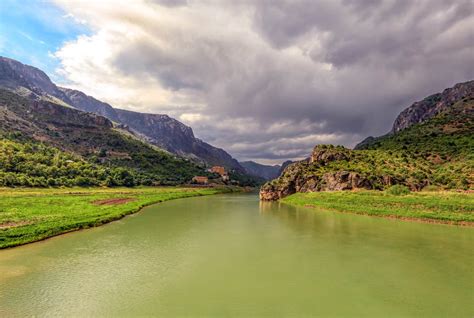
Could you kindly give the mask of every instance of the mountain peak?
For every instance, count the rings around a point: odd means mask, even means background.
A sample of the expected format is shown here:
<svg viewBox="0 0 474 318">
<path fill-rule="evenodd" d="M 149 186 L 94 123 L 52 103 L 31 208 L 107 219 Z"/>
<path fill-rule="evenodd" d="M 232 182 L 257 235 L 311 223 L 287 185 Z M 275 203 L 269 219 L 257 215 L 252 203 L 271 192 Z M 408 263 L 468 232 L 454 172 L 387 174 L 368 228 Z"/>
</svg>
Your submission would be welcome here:
<svg viewBox="0 0 474 318">
<path fill-rule="evenodd" d="M 392 128 L 391 133 L 396 133 L 411 126 L 422 122 L 433 117 L 437 114 L 453 105 L 455 102 L 467 97 L 474 97 L 474 80 L 457 84 L 450 88 L 445 89 L 442 93 L 434 94 L 414 103 L 399 114 L 394 123 Z"/>
</svg>

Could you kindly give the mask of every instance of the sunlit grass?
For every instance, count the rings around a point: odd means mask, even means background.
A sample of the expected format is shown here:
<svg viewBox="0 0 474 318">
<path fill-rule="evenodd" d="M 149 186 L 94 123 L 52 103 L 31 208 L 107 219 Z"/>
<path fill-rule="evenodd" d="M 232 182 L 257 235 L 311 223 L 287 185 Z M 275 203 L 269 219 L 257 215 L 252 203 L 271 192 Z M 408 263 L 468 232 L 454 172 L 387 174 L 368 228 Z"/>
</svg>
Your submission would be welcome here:
<svg viewBox="0 0 474 318">
<path fill-rule="evenodd" d="M 434 222 L 458 224 L 474 224 L 474 194 L 451 192 L 413 192 L 407 195 L 400 196 L 378 191 L 340 191 L 338 192 L 328 192 L 298 193 L 282 199 L 282 202 L 294 205 L 318 208 L 327 210 L 377 216 L 391 217 L 405 219 L 416 219 Z"/>
<path fill-rule="evenodd" d="M 137 188 L 75 188 L 53 189 L 22 189 L 0 188 L 0 248 L 10 247 L 36 241 L 67 232 L 100 225 L 121 218 L 126 215 L 136 212 L 142 207 L 154 203 L 175 199 L 195 196 L 216 194 L 231 191 L 227 188 L 190 188 L 168 187 L 141 187 Z M 127 198 L 132 200 L 122 204 L 113 204 L 99 205 L 93 202 L 115 198 Z"/>
</svg>

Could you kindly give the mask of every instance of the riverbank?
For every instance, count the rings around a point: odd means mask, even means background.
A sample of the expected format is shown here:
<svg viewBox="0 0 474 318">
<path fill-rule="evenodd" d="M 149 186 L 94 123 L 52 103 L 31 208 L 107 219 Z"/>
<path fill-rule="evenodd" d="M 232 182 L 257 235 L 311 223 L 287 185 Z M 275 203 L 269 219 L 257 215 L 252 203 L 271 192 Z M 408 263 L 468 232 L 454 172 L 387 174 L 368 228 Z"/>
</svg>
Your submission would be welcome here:
<svg viewBox="0 0 474 318">
<path fill-rule="evenodd" d="M 84 188 L 44 189 L 22 188 L 18 189 L 6 188 L 0 188 L 0 249 L 16 246 L 37 241 L 68 232 L 102 225 L 138 211 L 144 206 L 164 201 L 182 198 L 231 192 L 235 190 L 226 187 L 212 188 L 151 187 L 139 187 L 137 188 Z"/>
<path fill-rule="evenodd" d="M 387 194 L 386 192 L 374 191 L 337 191 L 335 192 L 327 192 L 297 193 L 280 200 L 282 202 L 293 205 L 311 208 L 350 213 L 391 218 L 395 218 L 403 220 L 460 225 L 474 226 L 474 194 L 470 193 L 444 192 L 418 192 L 400 196 Z"/>
</svg>

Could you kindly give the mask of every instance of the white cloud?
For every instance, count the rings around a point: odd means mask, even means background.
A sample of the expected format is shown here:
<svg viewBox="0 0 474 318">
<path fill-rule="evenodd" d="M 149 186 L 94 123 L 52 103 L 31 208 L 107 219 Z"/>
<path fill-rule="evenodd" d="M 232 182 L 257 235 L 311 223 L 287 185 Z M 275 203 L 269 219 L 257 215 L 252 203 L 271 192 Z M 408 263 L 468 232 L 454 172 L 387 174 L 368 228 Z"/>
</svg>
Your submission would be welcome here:
<svg viewBox="0 0 474 318">
<path fill-rule="evenodd" d="M 474 78 L 472 34 L 474 23 L 472 13 L 466 13 L 470 1 L 460 1 L 455 4 L 439 0 L 405 1 L 354 1 L 350 0 L 240 1 L 149 1 L 143 0 L 121 1 L 55 0 L 71 17 L 87 24 L 92 30 L 91 34 L 66 43 L 54 54 L 61 62 L 60 71 L 70 87 L 74 87 L 118 107 L 146 112 L 167 113 L 193 126 L 197 136 L 227 150 L 240 159 L 280 160 L 305 156 L 316 143 L 340 143 L 351 146 L 370 134 L 380 134 L 388 131 L 396 114 L 411 102 L 456 83 Z"/>
</svg>

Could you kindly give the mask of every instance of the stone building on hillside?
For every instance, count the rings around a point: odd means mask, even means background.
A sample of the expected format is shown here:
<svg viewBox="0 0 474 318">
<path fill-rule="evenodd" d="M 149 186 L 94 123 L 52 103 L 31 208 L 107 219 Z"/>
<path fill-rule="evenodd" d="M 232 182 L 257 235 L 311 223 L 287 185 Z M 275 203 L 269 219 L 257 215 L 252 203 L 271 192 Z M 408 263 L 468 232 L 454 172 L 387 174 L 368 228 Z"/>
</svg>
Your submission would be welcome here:
<svg viewBox="0 0 474 318">
<path fill-rule="evenodd" d="M 214 173 L 216 173 L 220 175 L 223 181 L 227 181 L 230 179 L 228 173 L 223 166 L 213 166 L 207 171 Z"/>
<path fill-rule="evenodd" d="M 222 176 L 226 174 L 227 174 L 227 173 L 224 167 L 222 166 L 214 166 L 210 168 L 209 171 L 213 173 L 217 173 Z"/>
<path fill-rule="evenodd" d="M 208 182 L 208 177 L 202 176 L 196 176 L 194 177 L 193 177 L 192 181 L 193 183 L 202 184 L 206 184 L 207 186 Z"/>
</svg>

